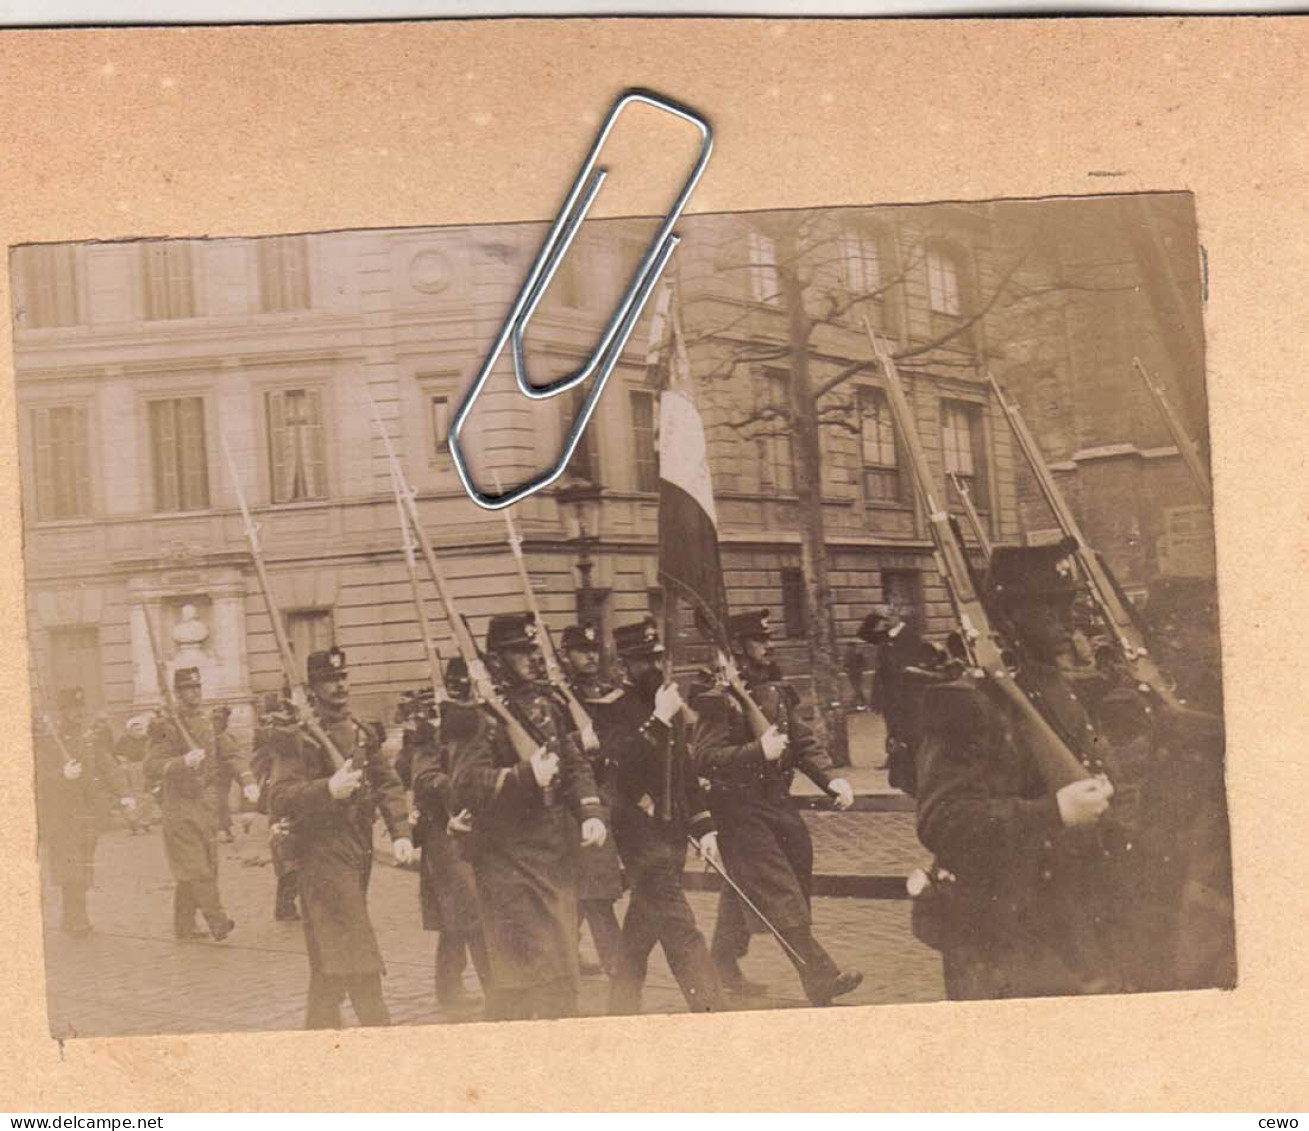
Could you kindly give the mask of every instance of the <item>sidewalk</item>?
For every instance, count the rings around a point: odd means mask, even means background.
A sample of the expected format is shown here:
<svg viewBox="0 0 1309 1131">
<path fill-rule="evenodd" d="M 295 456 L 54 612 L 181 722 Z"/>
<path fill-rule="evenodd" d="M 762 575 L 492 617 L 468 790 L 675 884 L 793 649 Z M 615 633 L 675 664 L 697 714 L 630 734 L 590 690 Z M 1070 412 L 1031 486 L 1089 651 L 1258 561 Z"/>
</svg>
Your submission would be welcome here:
<svg viewBox="0 0 1309 1131">
<path fill-rule="evenodd" d="M 913 811 L 914 799 L 890 786 L 886 770 L 881 767 L 885 759 L 886 727 L 881 716 L 871 711 L 853 712 L 846 715 L 852 765 L 836 771 L 849 782 L 856 794 L 856 809 L 874 811 Z M 792 787 L 792 796 L 816 801 L 826 795 L 803 774 L 797 774 Z"/>
</svg>

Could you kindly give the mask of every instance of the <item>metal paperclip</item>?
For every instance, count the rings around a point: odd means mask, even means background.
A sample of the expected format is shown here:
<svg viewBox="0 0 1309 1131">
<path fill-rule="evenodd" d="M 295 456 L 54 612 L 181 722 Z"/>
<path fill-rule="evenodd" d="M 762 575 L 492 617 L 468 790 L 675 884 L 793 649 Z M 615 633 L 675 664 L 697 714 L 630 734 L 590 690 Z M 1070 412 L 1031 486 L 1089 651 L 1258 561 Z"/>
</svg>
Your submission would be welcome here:
<svg viewBox="0 0 1309 1131">
<path fill-rule="evenodd" d="M 702 175 L 712 151 L 713 138 L 710 124 L 693 112 L 651 92 L 629 91 L 621 96 L 610 111 L 534 263 L 531 272 L 455 416 L 449 430 L 449 448 L 454 466 L 468 495 L 482 508 L 493 510 L 506 507 L 553 483 L 563 472 L 579 444 L 605 386 L 651 294 L 680 238 L 672 230 Z M 667 111 L 699 128 L 703 139 L 699 157 L 635 273 L 615 313 L 586 365 L 580 370 L 545 386 L 533 386 L 526 377 L 522 334 L 564 258 L 599 191 L 608 170 L 596 167 L 597 159 L 622 110 L 635 101 Z M 511 491 L 493 496 L 481 492 L 474 483 L 460 443 L 461 432 L 493 368 L 512 336 L 517 385 L 529 398 L 540 399 L 556 395 L 596 375 L 594 383 L 574 421 L 558 461 L 552 467 Z"/>
</svg>

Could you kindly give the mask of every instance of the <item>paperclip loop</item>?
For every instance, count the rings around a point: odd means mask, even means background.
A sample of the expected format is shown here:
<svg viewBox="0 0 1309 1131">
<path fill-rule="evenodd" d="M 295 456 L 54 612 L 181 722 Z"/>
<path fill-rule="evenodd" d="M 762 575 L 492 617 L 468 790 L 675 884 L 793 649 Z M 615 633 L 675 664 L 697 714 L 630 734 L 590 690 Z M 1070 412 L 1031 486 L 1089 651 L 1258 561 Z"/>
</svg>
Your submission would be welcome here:
<svg viewBox="0 0 1309 1131">
<path fill-rule="evenodd" d="M 553 483 L 563 472 L 579 444 L 605 386 L 651 294 L 680 239 L 672 230 L 702 175 L 712 152 L 713 136 L 709 123 L 692 111 L 648 91 L 629 91 L 621 96 L 610 111 L 534 263 L 529 276 L 450 425 L 448 444 L 454 466 L 469 497 L 483 509 L 503 509 Z M 663 109 L 696 126 L 703 138 L 700 154 L 671 209 L 667 213 L 589 361 L 579 371 L 544 386 L 533 386 L 527 377 L 522 343 L 525 329 L 573 241 L 603 183 L 608 170 L 595 167 L 601 151 L 623 109 L 635 101 Z M 515 372 L 520 390 L 534 400 L 554 396 L 595 375 L 594 383 L 574 421 L 558 461 L 546 471 L 506 493 L 487 495 L 476 487 L 462 449 L 461 432 L 508 339 L 512 338 Z"/>
</svg>

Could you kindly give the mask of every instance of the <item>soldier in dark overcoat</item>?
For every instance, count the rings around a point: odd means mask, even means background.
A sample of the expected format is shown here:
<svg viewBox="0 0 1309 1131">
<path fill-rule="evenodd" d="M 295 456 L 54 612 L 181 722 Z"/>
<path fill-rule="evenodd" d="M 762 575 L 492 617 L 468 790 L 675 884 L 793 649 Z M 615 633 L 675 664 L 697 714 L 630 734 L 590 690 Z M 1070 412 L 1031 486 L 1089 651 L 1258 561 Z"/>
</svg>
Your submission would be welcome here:
<svg viewBox="0 0 1309 1131">
<path fill-rule="evenodd" d="M 621 960 L 611 986 L 610 1013 L 638 1013 L 650 953 L 660 944 L 689 1008 L 699 1013 L 724 1009 L 717 973 L 682 886 L 689 839 L 695 841 L 699 852 L 721 867 L 714 820 L 709 808 L 708 796 L 690 761 L 684 707 L 676 683 L 664 683 L 662 667 L 664 648 L 652 618 L 616 628 L 613 639 L 627 676 L 620 699 L 608 713 L 603 740 L 614 764 L 613 830 L 632 893 L 623 923 Z"/>
<path fill-rule="evenodd" d="M 173 930 L 179 940 L 198 936 L 195 920 L 197 909 L 204 917 L 210 935 L 217 941 L 224 940 L 236 925 L 223 908 L 218 885 L 217 836 L 219 825 L 218 781 L 237 777 L 250 801 L 257 798 L 257 786 L 231 735 L 215 733 L 209 714 L 203 710 L 201 676 L 197 668 L 178 668 L 173 675 L 177 718 L 157 718 L 152 728 L 145 770 L 146 779 L 158 787 L 164 848 L 175 884 Z"/>
<path fill-rule="evenodd" d="M 516 750 L 505 725 L 486 706 L 473 709 L 452 745 L 453 805 L 471 813 L 472 829 L 469 841 L 493 983 L 486 1008 L 489 1020 L 568 1016 L 576 1013 L 579 982 L 577 945 L 579 852 L 601 845 L 607 837 L 606 812 L 587 762 L 570 733 L 556 698 L 539 681 L 541 663 L 535 620 L 531 613 L 493 616 L 488 629 L 487 647 L 503 678 L 503 703 L 537 746 L 531 750 Z"/>
<path fill-rule="evenodd" d="M 729 628 L 745 688 L 769 724 L 768 731 L 756 739 L 735 693 L 725 688 L 709 691 L 694 704 L 698 719 L 693 730 L 692 747 L 698 771 L 711 782 L 710 804 L 717 823 L 723 860 L 730 875 L 784 939 L 786 954 L 798 971 L 806 996 L 813 1005 L 828 1005 L 834 997 L 853 991 L 863 980 L 859 970 L 842 971 L 812 934 L 810 898 L 813 861 L 812 840 L 801 816 L 787 802 L 796 769 L 834 797 L 838 809 L 853 804 L 853 790 L 844 779 L 830 777 L 831 762 L 811 729 L 800 716 L 798 697 L 772 662 L 768 610 L 731 616 Z M 738 964 L 749 940 L 739 931 L 742 918 L 750 934 L 767 930 L 755 914 L 730 897 L 720 901 L 720 917 L 726 908 L 725 929 L 716 930 L 711 950 L 724 985 L 739 987 L 744 980 Z"/>
<path fill-rule="evenodd" d="M 110 751 L 108 737 L 103 728 L 87 726 L 82 688 L 66 688 L 57 695 L 58 717 L 54 720 L 40 720 L 35 728 L 40 842 L 45 852 L 51 882 L 61 890 L 61 931 L 82 938 L 92 930 L 87 908 L 87 892 L 93 886 L 95 850 L 107 800 L 113 800 L 129 815 L 135 804 L 123 773 Z"/>
<path fill-rule="evenodd" d="M 340 767 L 304 724 L 277 729 L 267 737 L 273 748 L 269 798 L 270 818 L 288 821 L 300 875 L 300 899 L 310 971 L 305 1028 L 338 1028 L 341 1023 L 340 1004 L 348 995 L 361 1025 L 387 1025 L 391 1020 L 380 988 L 384 965 L 367 907 L 366 894 L 372 867 L 374 821 L 379 810 L 391 836 L 394 858 L 401 864 L 414 860 L 405 794 L 392 766 L 382 755 L 375 728 L 357 719 L 350 710 L 346 655 L 338 648 L 311 653 L 307 662 L 309 693 L 318 724 L 344 760 Z"/>
<path fill-rule="evenodd" d="M 1071 609 L 1076 590 L 1062 546 L 996 548 L 988 570 L 985 599 L 997 622 L 1008 629 L 1018 686 L 1086 768 L 1087 777 L 1052 791 L 1039 770 L 1029 731 L 1009 705 L 970 677 L 937 685 L 927 692 L 926 729 L 919 751 L 918 834 L 950 881 L 937 892 L 945 912 L 942 946 L 947 994 L 953 999 L 1002 998 L 1131 990 L 1133 850 L 1140 831 L 1141 746 L 1114 748 L 1098 733 L 1077 680 L 1067 669 L 1073 655 Z"/>
<path fill-rule="evenodd" d="M 254 737 L 251 769 L 260 791 L 256 809 L 267 817 L 269 810 L 269 787 L 272 773 L 274 744 L 271 740 L 273 730 L 295 726 L 294 708 L 289 700 L 289 689 L 281 693 L 271 692 L 266 694 L 261 703 Z M 276 879 L 274 919 L 279 922 L 298 922 L 301 918 L 297 908 L 297 898 L 299 891 L 299 864 L 294 855 L 294 840 L 289 834 L 289 821 L 269 823 L 269 849 Z"/>
<path fill-rule="evenodd" d="M 590 716 L 596 743 L 593 751 L 583 747 L 604 804 L 612 810 L 612 759 L 605 740 L 608 714 L 622 693 L 600 676 L 600 637 L 594 625 L 570 625 L 562 633 L 561 647 L 571 690 Z M 601 846 L 582 854 L 578 896 L 581 915 L 589 927 L 603 969 L 612 978 L 617 964 L 621 943 L 621 931 L 613 905 L 622 895 L 622 877 L 618 851 L 612 836 Z"/>
<path fill-rule="evenodd" d="M 420 910 L 424 930 L 438 932 L 435 960 L 435 989 L 438 1005 L 455 1009 L 470 1002 L 461 979 L 470 956 L 485 993 L 490 984 L 490 968 L 480 921 L 474 874 L 459 845 L 461 821 L 451 830 L 451 821 L 459 815 L 451 807 L 450 745 L 459 735 L 459 727 L 473 720 L 471 686 L 464 660 L 456 656 L 446 667 L 444 682 L 448 699 L 436 708 L 430 687 L 402 703 L 404 737 L 395 765 L 401 779 L 411 790 L 415 814 L 414 843 L 420 851 Z"/>
</svg>

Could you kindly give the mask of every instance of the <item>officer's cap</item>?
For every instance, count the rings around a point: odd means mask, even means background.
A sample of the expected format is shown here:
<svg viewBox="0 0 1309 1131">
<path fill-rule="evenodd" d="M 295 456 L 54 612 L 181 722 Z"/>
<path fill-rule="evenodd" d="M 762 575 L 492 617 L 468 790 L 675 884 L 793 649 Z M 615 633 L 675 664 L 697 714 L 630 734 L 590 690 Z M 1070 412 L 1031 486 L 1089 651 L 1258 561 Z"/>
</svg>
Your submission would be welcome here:
<svg viewBox="0 0 1309 1131">
<path fill-rule="evenodd" d="M 310 682 L 330 679 L 345 675 L 348 670 L 344 651 L 335 646 L 327 650 L 316 651 L 309 655 L 307 663 L 307 677 Z"/>
<path fill-rule="evenodd" d="M 729 632 L 733 640 L 742 641 L 753 639 L 767 639 L 771 638 L 770 612 L 767 608 L 732 615 L 729 619 Z"/>
<path fill-rule="evenodd" d="M 486 646 L 488 652 L 531 648 L 537 645 L 537 626 L 533 614 L 529 613 L 498 614 L 491 618 L 488 628 Z"/>
<path fill-rule="evenodd" d="M 562 634 L 561 643 L 564 650 L 581 651 L 598 651 L 600 647 L 600 639 L 599 634 L 593 625 L 569 625 Z"/>
<path fill-rule="evenodd" d="M 653 657 L 662 655 L 665 650 L 653 618 L 648 617 L 638 622 L 616 627 L 613 634 L 616 650 L 621 658 Z"/>
<path fill-rule="evenodd" d="M 1078 546 L 1071 538 L 1050 545 L 1021 547 L 999 546 L 993 550 L 986 577 L 985 590 L 987 598 L 1002 606 L 1029 601 L 1071 599 L 1078 591 L 1069 556 Z"/>
<path fill-rule="evenodd" d="M 201 678 L 199 669 L 195 667 L 177 668 L 174 673 L 174 690 L 181 690 L 201 687 Z"/>
</svg>

